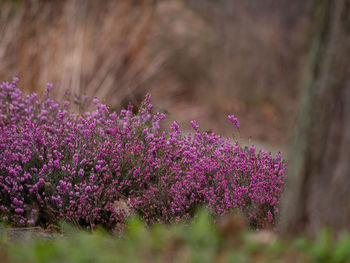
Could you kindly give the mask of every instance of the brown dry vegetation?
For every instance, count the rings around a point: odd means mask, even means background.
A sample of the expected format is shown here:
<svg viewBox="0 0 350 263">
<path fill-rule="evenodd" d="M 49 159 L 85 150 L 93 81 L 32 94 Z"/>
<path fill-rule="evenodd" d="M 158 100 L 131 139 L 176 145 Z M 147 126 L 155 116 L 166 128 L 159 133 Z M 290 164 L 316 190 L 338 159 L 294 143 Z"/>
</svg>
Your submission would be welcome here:
<svg viewBox="0 0 350 263">
<path fill-rule="evenodd" d="M 20 87 L 27 93 L 35 91 L 42 94 L 46 82 L 52 82 L 56 87 L 53 94 L 60 99 L 67 89 L 74 95 L 86 94 L 90 97 L 97 97 L 114 109 L 118 109 L 129 101 L 137 104 L 147 91 L 152 91 L 154 103 L 158 109 L 169 112 L 169 122 L 178 119 L 185 129 L 189 128 L 189 120 L 197 119 L 202 127 L 230 137 L 233 132 L 229 122 L 225 119 L 228 114 L 236 113 L 241 123 L 240 137 L 266 142 L 272 145 L 281 147 L 285 142 L 292 123 L 299 91 L 300 77 L 307 51 L 308 1 L 266 0 L 263 4 L 258 0 L 243 1 L 233 0 L 212 1 L 208 0 L 168 1 L 145 0 L 141 1 L 122 0 L 118 1 L 69 0 L 55 1 L 0 1 L 0 80 L 9 80 L 15 75 L 20 78 Z"/>
<path fill-rule="evenodd" d="M 27 92 L 42 92 L 46 82 L 53 82 L 59 88 L 54 90 L 56 96 L 61 97 L 66 89 L 74 95 L 81 95 L 85 93 L 92 97 L 97 96 L 110 105 L 119 105 L 127 98 L 132 100 L 140 95 L 138 91 L 147 81 L 156 70 L 158 58 L 150 59 L 147 47 L 147 39 L 153 23 L 153 1 L 145 1 L 135 4 L 130 1 L 87 1 L 41 1 L 37 2 L 23 1 L 23 4 L 17 6 L 10 3 L 4 3 L 1 9 L 2 30 L 0 55 L 1 63 L 0 74 L 2 79 L 7 79 L 16 74 L 21 78 L 20 86 Z"/>
</svg>

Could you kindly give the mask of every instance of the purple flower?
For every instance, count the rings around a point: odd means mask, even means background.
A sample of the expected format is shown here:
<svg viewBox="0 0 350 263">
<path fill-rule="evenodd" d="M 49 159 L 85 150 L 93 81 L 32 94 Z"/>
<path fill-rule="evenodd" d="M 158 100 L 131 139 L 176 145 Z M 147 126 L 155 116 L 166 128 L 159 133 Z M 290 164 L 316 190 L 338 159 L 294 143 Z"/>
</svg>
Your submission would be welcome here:
<svg viewBox="0 0 350 263">
<path fill-rule="evenodd" d="M 33 225 L 36 221 L 32 221 L 34 210 L 30 210 L 33 198 L 37 201 L 38 208 L 54 214 L 57 220 L 61 218 L 84 224 L 99 224 L 109 226 L 124 222 L 130 208 L 143 212 L 143 218 L 147 223 L 158 222 L 172 222 L 190 218 L 194 211 L 201 206 L 207 207 L 211 213 L 218 215 L 228 214 L 233 208 L 240 209 L 259 229 L 274 222 L 279 212 L 277 207 L 284 188 L 286 172 L 286 165 L 279 154 L 275 157 L 266 152 L 256 153 L 253 147 L 244 148 L 216 134 L 200 133 L 198 124 L 193 120 L 191 124 L 196 133 L 183 136 L 177 122 L 173 122 L 169 135 L 160 128 L 160 121 L 166 117 L 163 113 L 151 113 L 150 94 L 147 95 L 137 114 L 134 114 L 131 107 L 118 113 L 110 113 L 106 105 L 99 104 L 97 98 L 93 101 L 97 106 L 97 110 L 79 115 L 68 112 L 69 102 L 60 104 L 51 99 L 40 101 L 35 94 L 23 97 L 21 92 L 16 86 L 16 82 L 0 84 L 0 148 L 0 192 L 0 214 L 2 219 L 14 225 Z M 234 115 L 227 116 L 238 129 L 239 124 Z M 116 202 L 123 208 L 116 211 Z M 269 204 L 269 211 L 264 205 Z"/>
<path fill-rule="evenodd" d="M 199 126 L 194 119 L 193 121 L 192 119 L 191 124 L 194 130 L 198 132 L 199 130 Z"/>
<path fill-rule="evenodd" d="M 84 175 L 84 170 L 82 169 L 80 169 L 78 173 L 79 178 L 80 177 L 83 177 Z"/>
<path fill-rule="evenodd" d="M 45 96 L 47 98 L 49 98 L 49 96 L 53 88 L 53 84 L 51 83 L 47 83 L 46 87 Z"/>
<path fill-rule="evenodd" d="M 15 76 L 14 78 L 13 76 L 12 84 L 15 85 L 18 83 L 19 79 L 19 78 Z"/>
<path fill-rule="evenodd" d="M 236 128 L 239 128 L 240 126 L 240 125 L 237 119 L 234 115 L 228 115 L 228 119 L 233 123 Z"/>
<path fill-rule="evenodd" d="M 22 213 L 25 211 L 21 208 L 16 208 L 15 211 L 15 213 L 19 213 L 17 214 Z"/>
<path fill-rule="evenodd" d="M 91 193 L 92 190 L 90 186 L 88 186 L 85 188 L 85 192 L 88 194 Z"/>
</svg>

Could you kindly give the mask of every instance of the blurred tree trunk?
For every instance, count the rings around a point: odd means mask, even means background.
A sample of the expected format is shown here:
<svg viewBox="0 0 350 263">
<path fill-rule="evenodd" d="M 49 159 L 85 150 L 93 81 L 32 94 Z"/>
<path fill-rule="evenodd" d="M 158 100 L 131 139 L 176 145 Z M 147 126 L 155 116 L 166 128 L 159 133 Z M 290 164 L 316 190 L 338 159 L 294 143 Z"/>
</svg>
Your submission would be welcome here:
<svg viewBox="0 0 350 263">
<path fill-rule="evenodd" d="M 316 0 L 314 8 L 314 38 L 311 55 L 308 79 L 302 95 L 299 116 L 296 129 L 291 147 L 289 169 L 289 177 L 282 209 L 281 230 L 288 234 L 297 234 L 303 232 L 313 235 L 319 231 L 322 227 L 329 226 L 336 231 L 343 229 L 350 230 L 350 0 Z"/>
</svg>

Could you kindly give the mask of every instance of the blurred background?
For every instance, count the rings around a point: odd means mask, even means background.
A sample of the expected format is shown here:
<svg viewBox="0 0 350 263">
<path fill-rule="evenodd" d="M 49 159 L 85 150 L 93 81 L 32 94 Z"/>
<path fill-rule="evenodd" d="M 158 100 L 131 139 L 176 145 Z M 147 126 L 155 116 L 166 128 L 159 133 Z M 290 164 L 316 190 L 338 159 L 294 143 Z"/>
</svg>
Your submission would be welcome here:
<svg viewBox="0 0 350 263">
<path fill-rule="evenodd" d="M 196 119 L 203 130 L 209 130 L 228 137 L 235 137 L 249 144 L 258 144 L 272 151 L 283 150 L 293 126 L 309 50 L 312 0 L 296 0 L 292 1 L 284 0 L 136 0 L 32 0 L 12 1 L 0 0 L 0 81 L 6 81 L 17 75 L 20 79 L 19 86 L 26 94 L 33 92 L 43 94 L 47 81 L 53 83 L 55 87 L 53 92 L 56 99 L 62 99 L 64 92 L 68 90 L 75 96 L 86 94 L 91 98 L 96 97 L 116 111 L 129 103 L 138 104 L 147 92 L 151 92 L 156 110 L 168 113 L 164 128 L 176 119 L 184 130 L 190 130 L 190 120 Z M 237 116 L 241 124 L 238 132 L 227 118 L 228 113 Z"/>
</svg>

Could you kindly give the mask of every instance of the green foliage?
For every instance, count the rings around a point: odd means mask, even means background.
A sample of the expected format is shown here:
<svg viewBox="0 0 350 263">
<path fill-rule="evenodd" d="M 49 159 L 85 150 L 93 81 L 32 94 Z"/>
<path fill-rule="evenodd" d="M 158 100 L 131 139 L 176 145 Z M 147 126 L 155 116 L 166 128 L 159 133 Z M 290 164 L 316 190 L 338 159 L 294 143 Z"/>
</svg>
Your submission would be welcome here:
<svg viewBox="0 0 350 263">
<path fill-rule="evenodd" d="M 137 217 L 132 218 L 127 224 L 124 235 L 117 237 L 111 236 L 102 230 L 97 230 L 93 234 L 81 231 L 77 231 L 70 227 L 64 226 L 64 237 L 58 237 L 47 239 L 35 238 L 30 241 L 9 241 L 5 234 L 0 239 L 0 263 L 19 262 L 37 263 L 44 262 L 104 262 L 221 262 L 332 262 L 337 263 L 350 262 L 350 235 L 342 234 L 336 240 L 333 236 L 331 231 L 325 229 L 314 241 L 304 238 L 299 238 L 292 242 L 287 242 L 277 237 L 277 233 L 265 232 L 258 233 L 249 231 L 244 228 L 233 234 L 219 223 L 214 225 L 212 217 L 203 209 L 191 223 L 185 222 L 170 225 L 158 224 L 147 226 Z M 265 241 L 260 234 L 270 233 L 275 238 Z"/>
<path fill-rule="evenodd" d="M 318 235 L 317 239 L 313 242 L 304 238 L 300 238 L 295 241 L 295 246 L 301 251 L 309 256 L 312 260 L 312 262 L 326 262 L 335 263 L 346 262 L 350 262 L 350 237 L 348 234 L 344 233 L 339 236 L 337 240 L 334 239 L 332 231 L 329 229 L 325 229 Z"/>
</svg>

